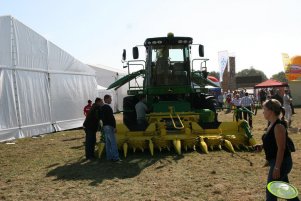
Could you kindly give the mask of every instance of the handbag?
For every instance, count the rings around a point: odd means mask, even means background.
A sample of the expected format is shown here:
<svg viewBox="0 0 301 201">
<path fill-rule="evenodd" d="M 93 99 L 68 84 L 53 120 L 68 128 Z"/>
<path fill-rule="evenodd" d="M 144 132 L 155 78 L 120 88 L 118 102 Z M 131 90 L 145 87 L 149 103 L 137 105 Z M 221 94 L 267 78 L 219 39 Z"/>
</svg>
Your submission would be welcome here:
<svg viewBox="0 0 301 201">
<path fill-rule="evenodd" d="M 287 137 L 287 148 L 288 148 L 290 152 L 295 152 L 296 151 L 295 146 L 292 139 L 288 136 Z"/>
</svg>

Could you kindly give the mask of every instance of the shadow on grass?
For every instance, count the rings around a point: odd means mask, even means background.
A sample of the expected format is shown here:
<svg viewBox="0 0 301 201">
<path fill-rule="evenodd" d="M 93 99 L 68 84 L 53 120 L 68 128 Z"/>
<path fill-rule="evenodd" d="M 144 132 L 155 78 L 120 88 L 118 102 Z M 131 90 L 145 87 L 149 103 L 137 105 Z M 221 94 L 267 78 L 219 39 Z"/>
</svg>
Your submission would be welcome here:
<svg viewBox="0 0 301 201">
<path fill-rule="evenodd" d="M 75 146 L 69 148 L 71 149 L 80 149 L 84 147 L 84 145 L 78 145 L 80 146 Z"/>
<path fill-rule="evenodd" d="M 61 141 L 65 142 L 68 141 L 72 141 L 82 139 L 84 139 L 84 137 L 77 137 L 75 138 L 64 139 Z"/>
<path fill-rule="evenodd" d="M 183 158 L 183 156 L 171 155 L 176 153 L 167 152 L 163 152 L 155 156 L 151 157 L 149 153 L 138 153 L 132 154 L 122 161 L 117 163 L 115 162 L 108 161 L 104 159 L 93 161 L 87 161 L 83 159 L 75 162 L 66 164 L 62 166 L 57 167 L 47 173 L 47 177 L 53 176 L 57 178 L 54 180 L 75 180 L 73 181 L 82 180 L 91 180 L 90 185 L 94 186 L 100 184 L 103 180 L 114 179 L 116 178 L 121 179 L 132 178 L 140 174 L 143 169 L 148 167 L 158 162 L 160 163 L 156 169 L 160 169 L 167 165 Z"/>
</svg>

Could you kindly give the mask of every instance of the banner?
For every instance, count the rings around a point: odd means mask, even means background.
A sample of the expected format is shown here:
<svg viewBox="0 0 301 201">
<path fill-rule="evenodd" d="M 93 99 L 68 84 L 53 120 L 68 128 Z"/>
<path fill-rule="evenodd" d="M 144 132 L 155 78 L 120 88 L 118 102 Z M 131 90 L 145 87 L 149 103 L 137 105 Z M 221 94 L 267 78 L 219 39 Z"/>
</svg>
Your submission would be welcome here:
<svg viewBox="0 0 301 201">
<path fill-rule="evenodd" d="M 288 54 L 286 53 L 282 53 L 282 59 L 284 68 L 284 72 L 286 72 L 290 63 L 290 59 Z"/>
<path fill-rule="evenodd" d="M 218 60 L 220 71 L 220 82 L 224 81 L 223 80 L 223 75 L 224 71 L 227 66 L 227 65 L 229 62 L 229 60 L 228 51 L 222 51 L 218 52 Z"/>
<path fill-rule="evenodd" d="M 289 55 L 285 53 L 282 53 L 282 57 L 284 68 L 285 74 L 288 81 L 297 80 L 301 80 L 301 56 L 295 56 L 291 58 L 289 58 Z"/>
</svg>

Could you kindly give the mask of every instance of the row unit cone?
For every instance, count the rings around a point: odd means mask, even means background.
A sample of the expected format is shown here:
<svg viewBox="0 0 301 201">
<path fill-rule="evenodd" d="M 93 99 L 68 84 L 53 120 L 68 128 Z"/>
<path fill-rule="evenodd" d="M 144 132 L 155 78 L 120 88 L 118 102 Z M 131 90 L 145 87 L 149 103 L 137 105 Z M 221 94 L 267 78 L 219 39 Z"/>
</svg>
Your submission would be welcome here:
<svg viewBox="0 0 301 201">
<path fill-rule="evenodd" d="M 216 143 L 212 144 L 208 143 L 208 139 L 206 137 L 200 136 L 198 137 L 199 141 L 199 144 L 200 148 L 203 153 L 207 154 L 209 153 L 208 148 L 210 148 L 210 150 L 217 148 L 221 150 L 223 145 L 228 151 L 229 151 L 233 153 L 237 150 L 249 150 L 252 149 L 242 144 L 236 144 L 236 143 L 232 145 L 231 141 L 225 139 L 221 139 L 219 144 Z M 182 151 L 181 153 L 182 146 L 187 152 L 188 148 L 190 148 L 194 150 L 196 150 L 196 149 L 195 145 L 189 144 L 190 142 L 189 140 L 187 141 L 184 140 L 182 143 L 180 139 L 176 139 L 171 141 L 177 154 L 181 155 Z M 148 144 L 148 148 L 152 157 L 154 154 L 154 150 L 156 142 L 153 142 L 153 140 L 149 138 L 146 145 Z M 99 143 L 98 144 L 98 154 L 99 158 L 100 158 L 103 152 L 105 145 L 105 143 L 101 142 Z M 129 146 L 128 142 L 124 142 L 122 146 L 125 159 L 127 156 Z M 165 145 L 160 144 L 159 147 L 157 144 L 156 146 L 161 152 L 162 148 L 166 148 L 169 152 L 170 150 L 170 145 L 169 147 L 170 140 L 169 142 L 167 141 Z M 138 147 L 136 147 L 132 146 L 133 152 L 135 152 L 137 148 L 144 152 L 144 146 L 138 145 Z"/>
</svg>

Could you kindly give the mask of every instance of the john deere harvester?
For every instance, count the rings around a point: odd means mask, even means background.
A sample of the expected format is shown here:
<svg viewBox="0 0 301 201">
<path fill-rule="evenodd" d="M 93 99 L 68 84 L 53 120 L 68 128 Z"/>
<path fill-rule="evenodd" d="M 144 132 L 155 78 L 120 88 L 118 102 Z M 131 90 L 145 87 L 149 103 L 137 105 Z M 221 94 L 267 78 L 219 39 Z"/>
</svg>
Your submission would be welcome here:
<svg viewBox="0 0 301 201">
<path fill-rule="evenodd" d="M 167 37 L 149 38 L 145 40 L 144 45 L 146 52 L 145 59 L 139 59 L 139 49 L 144 48 L 139 46 L 133 47 L 133 60 L 126 60 L 126 51 L 123 52 L 123 59 L 124 65 L 128 70 L 129 74 L 110 85 L 109 89 L 115 88 L 116 89 L 127 83 L 129 84 L 128 96 L 123 99 L 123 123 L 117 125 L 117 138 L 119 150 L 123 150 L 125 158 L 129 151 L 144 150 L 148 149 L 152 156 L 155 150 L 174 150 L 179 154 L 184 150 L 194 150 L 198 149 L 207 154 L 208 150 L 221 149 L 225 149 L 231 152 L 241 149 L 246 150 L 255 143 L 246 121 L 236 121 L 222 122 L 218 121 L 214 103 L 214 97 L 208 95 L 207 85 L 216 86 L 216 84 L 207 78 L 208 73 L 206 63 L 209 60 L 204 58 L 204 50 L 203 45 L 197 45 L 192 43 L 193 39 L 189 37 L 176 37 L 170 32 Z M 146 104 L 150 112 L 146 116 L 147 124 L 145 128 L 141 130 L 137 125 L 135 106 L 138 101 L 140 96 L 146 96 Z M 199 58 L 191 59 L 191 50 L 193 46 L 197 47 L 199 54 Z M 141 66 L 141 69 L 131 73 L 130 68 Z"/>
</svg>

